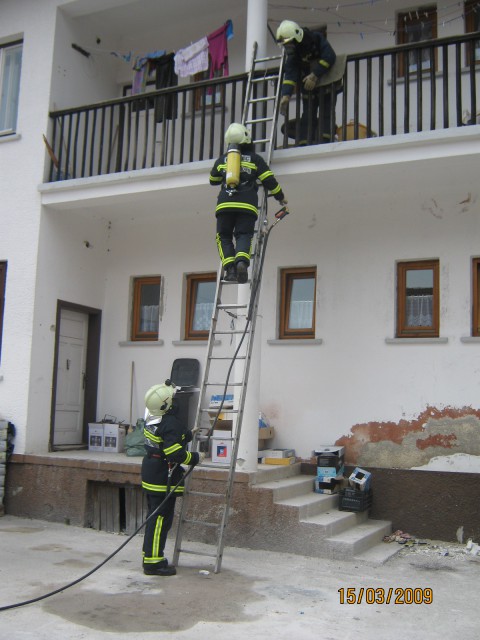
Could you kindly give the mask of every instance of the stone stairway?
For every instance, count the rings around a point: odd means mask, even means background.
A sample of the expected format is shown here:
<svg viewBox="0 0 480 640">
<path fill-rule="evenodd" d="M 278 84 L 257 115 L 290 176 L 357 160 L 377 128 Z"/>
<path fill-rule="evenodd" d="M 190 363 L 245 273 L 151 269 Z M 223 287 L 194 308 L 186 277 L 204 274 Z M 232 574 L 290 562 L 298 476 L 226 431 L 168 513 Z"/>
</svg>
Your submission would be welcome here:
<svg viewBox="0 0 480 640">
<path fill-rule="evenodd" d="M 300 463 L 286 467 L 282 466 L 259 465 L 252 488 L 255 491 L 270 493 L 274 510 L 282 521 L 287 524 L 282 529 L 282 535 L 288 537 L 288 548 L 291 552 L 336 559 L 360 561 L 370 564 L 382 564 L 399 550 L 399 545 L 391 545 L 383 543 L 383 537 L 392 531 L 391 523 L 387 521 L 370 519 L 367 512 L 348 512 L 338 510 L 339 495 L 318 494 L 313 491 L 314 477 L 310 475 L 302 475 L 300 471 Z"/>
</svg>

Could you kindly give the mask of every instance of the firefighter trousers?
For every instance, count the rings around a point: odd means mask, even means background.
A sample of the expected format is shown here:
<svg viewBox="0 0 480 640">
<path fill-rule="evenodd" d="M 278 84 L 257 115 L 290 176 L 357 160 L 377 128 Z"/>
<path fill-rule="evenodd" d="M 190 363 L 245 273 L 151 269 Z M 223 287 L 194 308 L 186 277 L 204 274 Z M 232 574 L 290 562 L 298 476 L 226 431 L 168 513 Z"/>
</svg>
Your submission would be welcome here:
<svg viewBox="0 0 480 640">
<path fill-rule="evenodd" d="M 172 493 L 168 499 L 155 516 L 149 520 L 145 526 L 145 532 L 143 546 L 143 565 L 149 565 L 156 564 L 164 559 L 164 551 L 167 537 L 173 523 L 176 498 L 176 494 Z M 147 494 L 147 498 L 148 512 L 147 517 L 153 513 L 166 497 L 168 493 L 160 493 L 156 494 Z"/>
<path fill-rule="evenodd" d="M 217 247 L 223 267 L 244 260 L 248 265 L 250 262 L 251 248 L 257 215 L 250 212 L 232 207 L 232 208 L 217 213 L 216 237 Z M 235 237 L 235 245 L 233 240 Z"/>
</svg>

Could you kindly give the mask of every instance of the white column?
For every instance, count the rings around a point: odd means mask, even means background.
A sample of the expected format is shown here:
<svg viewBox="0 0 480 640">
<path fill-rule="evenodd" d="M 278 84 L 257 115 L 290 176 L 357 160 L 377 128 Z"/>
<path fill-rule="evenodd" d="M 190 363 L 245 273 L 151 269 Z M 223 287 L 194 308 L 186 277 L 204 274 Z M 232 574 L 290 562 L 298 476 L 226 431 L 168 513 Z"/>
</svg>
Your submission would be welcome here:
<svg viewBox="0 0 480 640">
<path fill-rule="evenodd" d="M 256 471 L 257 467 L 258 439 L 259 392 L 260 384 L 260 370 L 261 362 L 260 351 L 262 327 L 261 318 L 257 315 L 256 327 L 245 400 L 241 434 L 237 459 L 237 466 L 238 470 L 249 472 Z M 267 25 L 268 9 L 268 0 L 248 0 L 245 67 L 248 72 L 251 66 L 253 47 L 253 43 L 258 42 L 257 57 L 265 56 L 267 49 L 266 45 L 268 29 Z M 251 289 L 246 285 L 238 285 L 238 304 L 249 304 Z M 245 360 L 241 360 L 236 364 L 235 377 L 237 381 L 241 380 Z M 241 328 L 245 327 L 245 322 L 238 322 L 237 327 Z M 251 266 L 248 271 L 251 273 Z M 242 348 L 242 356 L 244 352 Z"/>
<path fill-rule="evenodd" d="M 258 50 L 257 57 L 262 57 L 266 55 L 267 51 L 267 37 L 268 29 L 267 25 L 268 11 L 268 0 L 248 0 L 246 36 L 246 52 L 245 67 L 248 72 L 251 66 L 253 46 L 254 41 L 258 43 Z"/>
</svg>

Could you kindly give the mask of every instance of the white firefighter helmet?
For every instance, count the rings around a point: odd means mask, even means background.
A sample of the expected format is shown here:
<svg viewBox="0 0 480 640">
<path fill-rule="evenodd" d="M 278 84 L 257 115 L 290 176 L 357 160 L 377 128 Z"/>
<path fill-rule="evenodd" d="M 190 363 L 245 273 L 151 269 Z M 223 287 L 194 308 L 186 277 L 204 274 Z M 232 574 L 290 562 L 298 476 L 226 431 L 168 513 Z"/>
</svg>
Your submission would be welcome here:
<svg viewBox="0 0 480 640">
<path fill-rule="evenodd" d="M 237 123 L 232 123 L 226 131 L 225 136 L 225 142 L 227 145 L 232 144 L 238 144 L 238 145 L 251 143 L 251 138 L 250 134 L 248 130 L 243 124 Z"/>
<path fill-rule="evenodd" d="M 296 23 L 292 21 L 288 20 L 283 20 L 279 26 L 276 33 L 276 39 L 278 43 L 282 44 L 286 44 L 294 40 L 300 43 L 303 38 L 303 29 Z"/>
<path fill-rule="evenodd" d="M 167 412 L 171 408 L 174 396 L 176 392 L 176 387 L 169 379 L 163 384 L 158 384 L 151 387 L 145 394 L 145 405 L 150 415 L 155 416 L 161 416 Z"/>
</svg>

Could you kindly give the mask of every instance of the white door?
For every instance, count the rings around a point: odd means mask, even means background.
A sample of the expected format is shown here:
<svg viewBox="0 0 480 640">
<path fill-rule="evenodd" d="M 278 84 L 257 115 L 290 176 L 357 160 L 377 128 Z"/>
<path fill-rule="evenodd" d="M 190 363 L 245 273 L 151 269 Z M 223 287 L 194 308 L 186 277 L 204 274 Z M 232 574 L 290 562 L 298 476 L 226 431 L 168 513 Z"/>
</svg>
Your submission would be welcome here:
<svg viewBox="0 0 480 640">
<path fill-rule="evenodd" d="M 54 445 L 77 445 L 82 444 L 83 432 L 83 418 L 88 325 L 88 314 L 63 309 L 61 313 L 59 335 L 59 343 L 57 369 L 56 399 L 54 433 Z"/>
</svg>

